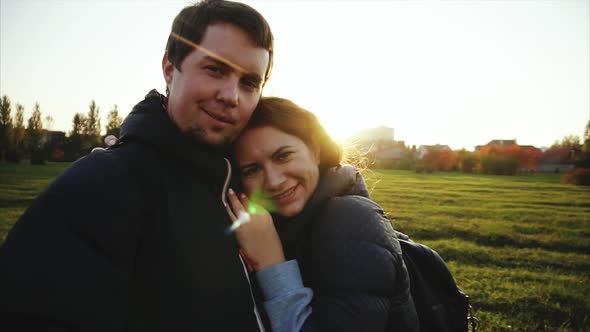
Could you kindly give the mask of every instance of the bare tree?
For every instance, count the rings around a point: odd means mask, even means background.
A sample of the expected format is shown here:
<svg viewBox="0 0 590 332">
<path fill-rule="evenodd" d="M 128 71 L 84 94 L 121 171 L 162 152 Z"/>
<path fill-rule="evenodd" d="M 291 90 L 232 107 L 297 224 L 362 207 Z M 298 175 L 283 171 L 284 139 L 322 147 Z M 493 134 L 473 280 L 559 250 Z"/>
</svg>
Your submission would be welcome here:
<svg viewBox="0 0 590 332">
<path fill-rule="evenodd" d="M 122 123 L 122 118 L 119 116 L 118 111 L 117 105 L 115 104 L 112 109 L 109 113 L 107 117 L 106 133 L 107 137 L 109 135 L 113 135 L 117 137 L 120 135 L 120 130 Z"/>
<path fill-rule="evenodd" d="M 567 136 L 563 137 L 561 141 L 556 141 L 553 145 L 553 147 L 559 147 L 573 149 L 580 150 L 582 146 L 580 143 L 580 139 L 578 135 L 565 135 Z"/>
<path fill-rule="evenodd" d="M 582 149 L 587 159 L 590 159 L 590 120 L 589 120 L 586 125 L 584 133 L 583 141 L 583 145 Z"/>
<path fill-rule="evenodd" d="M 26 139 L 31 159 L 31 163 L 36 164 L 40 164 L 44 163 L 42 144 L 42 117 L 39 104 L 37 101 L 34 106 L 32 115 L 28 120 L 26 131 Z"/>
<path fill-rule="evenodd" d="M 20 160 L 25 150 L 25 136 L 24 113 L 24 106 L 18 103 L 16 105 L 16 110 L 14 118 L 14 125 L 12 134 L 13 150 L 14 157 L 14 161 Z"/>
<path fill-rule="evenodd" d="M 51 130 L 54 120 L 52 116 L 50 115 L 46 115 L 44 119 L 45 127 L 47 130 Z"/>
<path fill-rule="evenodd" d="M 32 115 L 28 120 L 26 131 L 26 135 L 29 147 L 31 148 L 38 147 L 41 141 L 42 125 L 40 106 L 37 101 L 34 106 Z"/>
<path fill-rule="evenodd" d="M 89 110 L 86 117 L 86 121 L 84 131 L 84 135 L 99 137 L 100 135 L 100 124 L 99 107 L 93 99 L 89 106 Z"/>
<path fill-rule="evenodd" d="M 12 126 L 11 109 L 11 104 L 10 99 L 5 94 L 0 101 L 0 160 L 5 159 L 5 155 L 7 151 L 11 148 L 11 135 L 13 124 Z"/>
<path fill-rule="evenodd" d="M 84 133 L 86 125 L 86 118 L 84 114 L 80 113 L 76 113 L 73 118 L 72 126 L 73 125 L 71 133 L 70 131 L 70 136 L 82 135 Z"/>
</svg>

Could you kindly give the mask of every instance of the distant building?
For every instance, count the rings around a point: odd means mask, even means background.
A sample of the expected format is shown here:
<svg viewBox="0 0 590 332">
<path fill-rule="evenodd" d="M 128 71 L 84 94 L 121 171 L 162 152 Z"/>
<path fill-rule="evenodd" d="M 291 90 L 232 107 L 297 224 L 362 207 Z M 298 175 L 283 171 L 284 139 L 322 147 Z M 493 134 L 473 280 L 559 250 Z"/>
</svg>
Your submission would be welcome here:
<svg viewBox="0 0 590 332">
<path fill-rule="evenodd" d="M 566 172 L 575 168 L 576 161 L 581 157 L 581 151 L 577 149 L 566 148 L 562 147 L 552 147 L 545 151 L 541 159 L 537 168 L 537 172 L 550 172 L 559 173 Z"/>
<path fill-rule="evenodd" d="M 518 145 L 516 139 L 508 140 L 501 140 L 497 139 L 491 141 L 487 144 L 482 146 L 476 146 L 475 151 L 480 151 L 485 147 L 492 147 L 509 148 L 515 146 L 519 149 L 518 155 L 521 171 L 553 172 L 558 173 L 565 172 L 575 168 L 575 162 L 579 159 L 581 152 L 575 149 L 555 147 L 540 149 L 531 145 Z"/>
<path fill-rule="evenodd" d="M 379 168 L 391 168 L 402 158 L 407 150 L 404 141 L 394 141 L 394 129 L 389 127 L 381 126 L 381 127 L 365 129 L 360 130 L 350 137 L 353 145 L 359 150 L 362 155 L 368 159 L 372 167 Z"/>
<path fill-rule="evenodd" d="M 383 149 L 370 151 L 368 154 L 368 156 L 372 162 L 373 167 L 378 168 L 392 168 L 397 163 L 401 160 L 408 151 L 408 150 L 403 143 L 401 144 L 393 145 Z"/>
<path fill-rule="evenodd" d="M 352 137 L 355 141 L 360 142 L 367 142 L 384 141 L 388 142 L 390 141 L 394 141 L 394 130 L 393 128 L 381 126 L 376 128 L 363 129 L 354 134 Z"/>
<path fill-rule="evenodd" d="M 66 138 L 65 132 L 59 131 L 42 130 L 41 139 L 41 143 L 44 145 L 62 145 L 65 141 L 65 136 Z"/>
<path fill-rule="evenodd" d="M 50 161 L 62 161 L 64 157 L 64 149 L 66 142 L 66 137 L 65 132 L 59 131 L 55 131 L 43 130 L 41 137 L 41 142 L 48 154 L 47 156 Z"/>
<path fill-rule="evenodd" d="M 516 139 L 508 140 L 500 139 L 491 140 L 491 141 L 485 145 L 479 145 L 475 147 L 475 152 L 480 151 L 483 147 L 487 146 L 506 147 L 514 145 L 517 145 Z"/>
<path fill-rule="evenodd" d="M 420 145 L 417 150 L 417 155 L 418 159 L 422 159 L 429 151 L 436 151 L 440 150 L 447 151 L 452 151 L 452 149 L 447 145 L 443 145 L 438 144 L 434 145 Z"/>
</svg>

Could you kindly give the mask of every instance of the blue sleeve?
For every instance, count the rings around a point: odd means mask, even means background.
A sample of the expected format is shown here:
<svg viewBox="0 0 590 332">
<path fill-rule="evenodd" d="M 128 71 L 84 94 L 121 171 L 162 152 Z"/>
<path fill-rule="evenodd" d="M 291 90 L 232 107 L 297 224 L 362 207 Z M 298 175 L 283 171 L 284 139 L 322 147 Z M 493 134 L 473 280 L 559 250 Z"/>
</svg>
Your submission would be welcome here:
<svg viewBox="0 0 590 332">
<path fill-rule="evenodd" d="M 256 273 L 256 277 L 261 288 L 264 298 L 264 307 L 271 322 L 272 330 L 276 332 L 287 331 L 300 331 L 304 323 L 311 313 L 311 303 L 313 296 L 313 291 L 309 288 L 304 287 L 302 281 L 298 264 L 296 260 L 292 260 L 272 266 Z"/>
</svg>

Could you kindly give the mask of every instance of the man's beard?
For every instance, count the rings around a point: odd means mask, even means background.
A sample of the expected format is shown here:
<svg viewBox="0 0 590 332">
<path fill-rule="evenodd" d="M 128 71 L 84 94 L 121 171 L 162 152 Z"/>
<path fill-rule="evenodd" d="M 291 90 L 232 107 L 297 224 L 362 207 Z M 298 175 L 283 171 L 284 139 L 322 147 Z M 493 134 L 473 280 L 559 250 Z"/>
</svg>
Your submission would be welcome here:
<svg viewBox="0 0 590 332">
<path fill-rule="evenodd" d="M 207 134 L 204 129 L 199 127 L 194 127 L 196 128 L 191 128 L 185 133 L 188 138 L 192 141 L 198 144 L 202 145 L 206 145 L 212 148 L 222 149 L 224 150 L 230 147 L 233 141 L 231 137 L 225 136 L 223 137 L 223 141 L 220 143 L 213 144 L 207 141 Z"/>
</svg>

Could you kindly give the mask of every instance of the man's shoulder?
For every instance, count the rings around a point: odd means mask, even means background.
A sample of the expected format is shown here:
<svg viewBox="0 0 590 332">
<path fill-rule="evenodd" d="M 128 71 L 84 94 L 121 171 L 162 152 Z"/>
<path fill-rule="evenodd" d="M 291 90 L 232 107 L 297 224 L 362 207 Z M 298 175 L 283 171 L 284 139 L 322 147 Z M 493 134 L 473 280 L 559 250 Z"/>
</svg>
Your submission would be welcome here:
<svg viewBox="0 0 590 332">
<path fill-rule="evenodd" d="M 64 193 L 71 192 L 81 192 L 90 193 L 119 182 L 126 177 L 126 173 L 125 169 L 117 158 L 110 154 L 101 152 L 92 152 L 75 161 L 61 174 L 56 178 L 48 189 L 49 191 L 57 189 L 59 191 Z"/>
<path fill-rule="evenodd" d="M 90 155 L 94 154 L 107 156 L 117 162 L 125 162 L 129 160 L 149 160 L 157 158 L 158 153 L 156 148 L 148 144 L 132 140 L 121 142 L 107 149 L 95 149 Z"/>
<path fill-rule="evenodd" d="M 150 149 L 139 144 L 122 144 L 116 148 L 102 149 L 100 148 L 96 149 L 72 163 L 55 181 L 53 185 L 64 186 L 76 185 L 74 187 L 86 186 L 92 186 L 96 188 L 118 184 L 128 183 L 132 179 L 136 177 L 144 171 L 148 172 L 150 167 L 154 167 L 155 154 Z"/>
<path fill-rule="evenodd" d="M 120 171 L 124 171 L 130 168 L 136 168 L 142 165 L 148 166 L 153 165 L 153 162 L 158 159 L 157 151 L 152 147 L 148 145 L 135 142 L 122 142 L 110 148 L 105 149 L 101 148 L 96 148 L 90 153 L 77 162 L 87 163 L 94 167 L 101 167 L 106 166 L 119 169 Z"/>
</svg>

